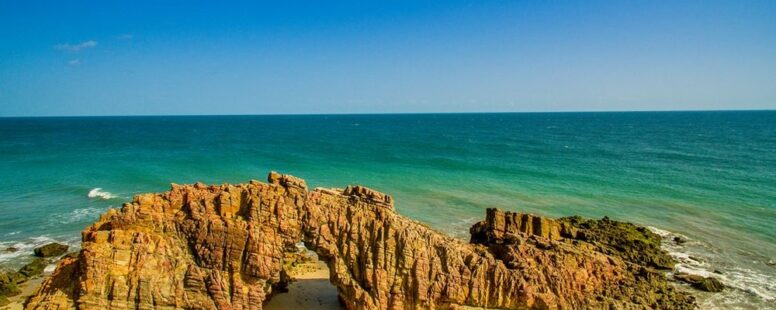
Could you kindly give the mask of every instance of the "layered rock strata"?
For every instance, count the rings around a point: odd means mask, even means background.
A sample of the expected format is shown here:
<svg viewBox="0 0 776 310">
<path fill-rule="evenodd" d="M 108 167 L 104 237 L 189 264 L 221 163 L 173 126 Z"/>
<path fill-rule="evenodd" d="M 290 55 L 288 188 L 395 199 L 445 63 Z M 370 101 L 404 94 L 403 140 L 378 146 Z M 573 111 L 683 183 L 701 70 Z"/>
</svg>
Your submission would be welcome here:
<svg viewBox="0 0 776 310">
<path fill-rule="evenodd" d="M 26 309 L 259 309 L 275 293 L 284 289 L 290 279 L 285 270 L 301 241 L 330 267 L 330 280 L 337 288 L 343 304 L 347 309 L 445 309 L 468 306 L 510 309 L 599 308 L 645 309 L 649 308 L 678 309 L 693 308 L 693 299 L 669 286 L 662 274 L 625 252 L 611 249 L 628 249 L 627 245 L 614 244 L 629 239 L 608 239 L 598 235 L 604 230 L 596 230 L 572 220 L 556 220 L 524 214 L 488 210 L 486 220 L 473 226 L 469 243 L 442 234 L 396 213 L 390 196 L 359 186 L 308 191 L 302 179 L 270 172 L 268 184 L 254 181 L 247 184 L 211 186 L 200 184 L 182 186 L 176 185 L 167 193 L 139 195 L 120 210 L 110 210 L 84 232 L 80 256 L 63 258 L 54 273 L 27 303 Z"/>
</svg>

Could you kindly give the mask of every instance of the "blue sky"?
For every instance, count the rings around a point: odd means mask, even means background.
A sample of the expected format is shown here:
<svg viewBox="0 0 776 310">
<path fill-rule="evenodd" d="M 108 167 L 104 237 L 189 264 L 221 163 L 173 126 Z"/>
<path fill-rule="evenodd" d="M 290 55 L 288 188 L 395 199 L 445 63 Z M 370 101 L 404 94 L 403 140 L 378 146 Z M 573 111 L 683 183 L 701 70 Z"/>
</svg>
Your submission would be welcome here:
<svg viewBox="0 0 776 310">
<path fill-rule="evenodd" d="M 776 1 L 433 1 L 349 2 L 298 1 L 208 3 L 192 1 L 0 1 L 0 116 L 99 115 L 457 112 L 718 109 L 776 109 Z"/>
</svg>

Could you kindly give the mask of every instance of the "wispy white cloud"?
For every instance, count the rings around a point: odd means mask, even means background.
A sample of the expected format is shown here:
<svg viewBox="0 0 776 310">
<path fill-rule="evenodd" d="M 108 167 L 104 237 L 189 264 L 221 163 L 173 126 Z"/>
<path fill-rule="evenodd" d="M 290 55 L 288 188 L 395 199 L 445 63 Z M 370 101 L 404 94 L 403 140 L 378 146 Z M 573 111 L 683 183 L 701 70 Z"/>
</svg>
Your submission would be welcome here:
<svg viewBox="0 0 776 310">
<path fill-rule="evenodd" d="M 79 59 L 75 59 L 68 61 L 68 65 L 75 66 L 80 65 L 80 63 L 81 63 Z"/>
<path fill-rule="evenodd" d="M 89 40 L 76 44 L 72 44 L 66 43 L 62 44 L 58 44 L 54 46 L 55 49 L 64 51 L 73 52 L 78 52 L 83 49 L 93 48 L 97 46 L 99 44 L 95 41 L 93 40 Z"/>
<path fill-rule="evenodd" d="M 127 34 L 122 34 L 116 37 L 119 40 L 132 40 L 134 36 L 134 35 L 129 33 Z"/>
</svg>

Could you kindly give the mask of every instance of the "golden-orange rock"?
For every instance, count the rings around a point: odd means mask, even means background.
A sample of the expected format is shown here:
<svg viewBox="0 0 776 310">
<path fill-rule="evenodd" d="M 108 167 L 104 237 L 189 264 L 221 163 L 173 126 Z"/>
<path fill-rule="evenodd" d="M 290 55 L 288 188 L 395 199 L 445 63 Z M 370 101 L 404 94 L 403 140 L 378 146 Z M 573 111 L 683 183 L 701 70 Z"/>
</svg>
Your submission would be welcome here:
<svg viewBox="0 0 776 310">
<path fill-rule="evenodd" d="M 79 257 L 62 259 L 54 273 L 26 304 L 26 309 L 261 309 L 264 302 L 289 282 L 283 263 L 301 241 L 327 263 L 341 299 L 347 309 L 444 309 L 469 306 L 511 309 L 538 308 L 692 308 L 694 303 L 691 297 L 670 287 L 662 275 L 620 256 L 601 252 L 601 245 L 588 242 L 577 236 L 584 230 L 570 222 L 489 209 L 486 220 L 472 227 L 472 240 L 468 243 L 442 234 L 396 213 L 391 196 L 360 186 L 349 186 L 345 190 L 323 189 L 308 190 L 303 179 L 271 172 L 266 183 L 252 181 L 247 184 L 214 186 L 196 185 L 173 185 L 168 193 L 139 195 L 120 210 L 110 210 L 82 234 L 82 249 Z"/>
</svg>

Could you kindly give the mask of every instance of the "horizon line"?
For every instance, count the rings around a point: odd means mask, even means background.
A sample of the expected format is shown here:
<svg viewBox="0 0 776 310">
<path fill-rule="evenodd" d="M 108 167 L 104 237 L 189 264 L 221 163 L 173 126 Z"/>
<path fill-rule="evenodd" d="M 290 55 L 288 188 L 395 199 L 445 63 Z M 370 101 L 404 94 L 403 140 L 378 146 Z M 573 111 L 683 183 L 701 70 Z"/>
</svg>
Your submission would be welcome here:
<svg viewBox="0 0 776 310">
<path fill-rule="evenodd" d="M 659 110 L 581 110 L 543 111 L 475 111 L 453 112 L 376 112 L 372 113 L 366 112 L 340 113 L 270 113 L 226 114 L 119 114 L 91 115 L 12 115 L 9 116 L 0 115 L 0 119 L 21 118 L 89 118 L 112 117 L 116 118 L 121 117 L 192 117 L 215 116 L 346 116 L 351 115 L 355 116 L 362 115 L 422 115 L 445 114 L 518 114 L 548 114 L 555 113 L 559 114 L 566 113 L 659 113 L 680 112 L 761 112 L 776 111 L 776 108 L 754 109 L 744 109 L 733 108 L 729 109 L 681 109 L 673 110 L 669 109 Z"/>
</svg>

